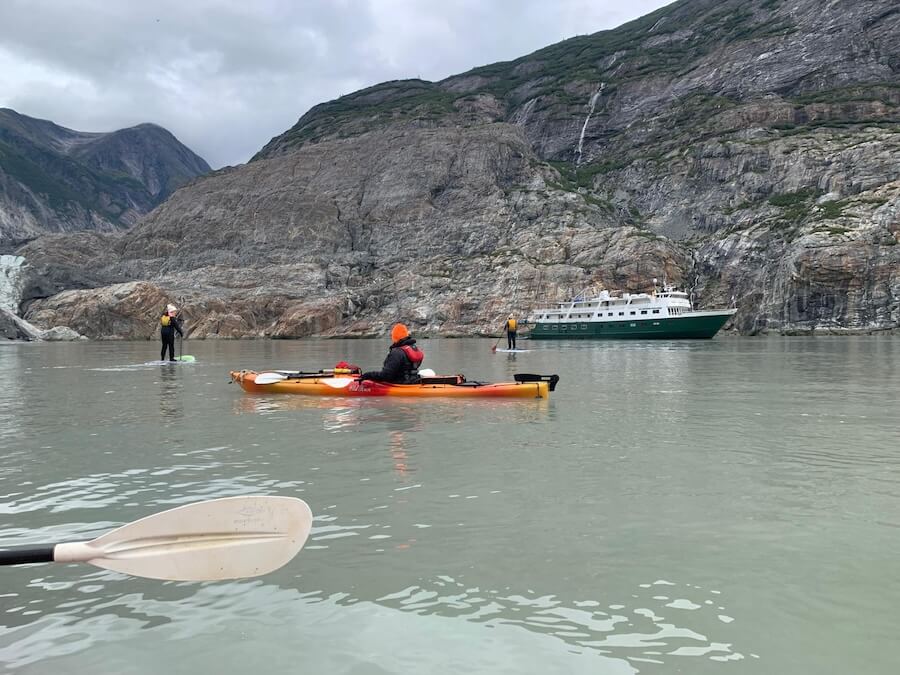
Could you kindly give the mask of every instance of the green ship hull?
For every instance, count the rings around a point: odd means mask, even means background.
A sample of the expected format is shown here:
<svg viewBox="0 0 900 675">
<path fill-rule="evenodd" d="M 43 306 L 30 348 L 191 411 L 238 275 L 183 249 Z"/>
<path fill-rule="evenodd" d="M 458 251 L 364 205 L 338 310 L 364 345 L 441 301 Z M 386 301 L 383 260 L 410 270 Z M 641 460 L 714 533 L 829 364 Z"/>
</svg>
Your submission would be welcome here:
<svg viewBox="0 0 900 675">
<path fill-rule="evenodd" d="M 734 313 L 734 309 L 718 312 L 697 312 L 692 315 L 638 320 L 545 323 L 537 322 L 531 331 L 530 338 L 535 340 L 548 339 L 711 339 Z"/>
</svg>

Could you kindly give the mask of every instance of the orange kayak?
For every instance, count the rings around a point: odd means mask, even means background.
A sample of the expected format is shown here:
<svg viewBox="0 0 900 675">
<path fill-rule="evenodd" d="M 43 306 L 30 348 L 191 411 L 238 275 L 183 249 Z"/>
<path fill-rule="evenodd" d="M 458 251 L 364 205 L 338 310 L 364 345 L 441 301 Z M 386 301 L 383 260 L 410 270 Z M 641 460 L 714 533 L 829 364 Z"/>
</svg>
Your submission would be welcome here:
<svg viewBox="0 0 900 675">
<path fill-rule="evenodd" d="M 353 376 L 345 375 L 285 375 L 283 380 L 272 382 L 269 376 L 266 384 L 257 384 L 256 379 L 261 374 L 254 371 L 230 371 L 231 379 L 239 384 L 245 391 L 253 393 L 279 393 L 321 396 L 363 397 L 401 396 L 410 397 L 495 398 L 510 398 L 547 399 L 559 380 L 557 375 L 533 375 L 527 374 L 515 375 L 515 382 L 495 383 L 469 382 L 462 376 L 427 377 L 418 384 L 393 384 L 368 380 L 360 381 Z"/>
</svg>

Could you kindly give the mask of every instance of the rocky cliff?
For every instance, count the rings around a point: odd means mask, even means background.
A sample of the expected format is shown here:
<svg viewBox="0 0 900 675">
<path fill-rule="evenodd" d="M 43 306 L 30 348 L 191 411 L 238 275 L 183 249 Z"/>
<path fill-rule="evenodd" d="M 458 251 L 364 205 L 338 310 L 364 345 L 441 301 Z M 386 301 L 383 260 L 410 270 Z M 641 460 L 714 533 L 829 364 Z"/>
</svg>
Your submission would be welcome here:
<svg viewBox="0 0 900 675">
<path fill-rule="evenodd" d="M 738 303 L 733 328 L 742 332 L 890 330 L 900 322 L 900 19 L 896 0 L 683 0 L 617 29 L 568 40 L 508 63 L 492 64 L 440 82 L 391 81 L 315 107 L 244 166 L 214 173 L 179 190 L 125 235 L 90 235 L 100 239 L 45 238 L 19 250 L 33 266 L 32 298 L 60 288 L 147 280 L 164 297 L 183 297 L 195 315 L 194 335 L 223 337 L 376 334 L 400 318 L 420 332 L 456 334 L 495 330 L 498 316 L 569 295 L 596 281 L 614 289 L 645 290 L 654 276 L 687 286 L 704 307 Z M 89 335 L 143 336 L 151 316 L 139 311 L 127 330 L 91 321 L 136 290 L 116 285 L 117 292 L 85 290 L 24 304 L 37 325 L 65 323 Z M 115 252 L 114 262 L 86 270 L 84 250 L 99 245 Z"/>
<path fill-rule="evenodd" d="M 180 185 L 211 170 L 206 162 L 183 145 L 169 132 L 155 125 L 147 124 L 108 133 L 85 133 L 64 128 L 48 121 L 31 118 L 9 109 L 0 109 L 0 247 L 11 248 L 14 243 L 33 238 L 43 233 L 94 230 L 112 232 L 126 228 L 163 201 Z"/>
</svg>

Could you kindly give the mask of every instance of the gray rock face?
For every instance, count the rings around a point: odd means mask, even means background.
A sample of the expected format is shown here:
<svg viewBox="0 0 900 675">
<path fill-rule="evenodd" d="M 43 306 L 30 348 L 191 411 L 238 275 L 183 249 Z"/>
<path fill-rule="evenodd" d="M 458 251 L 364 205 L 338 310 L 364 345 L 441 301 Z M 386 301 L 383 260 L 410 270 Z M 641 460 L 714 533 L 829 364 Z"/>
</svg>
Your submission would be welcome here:
<svg viewBox="0 0 900 675">
<path fill-rule="evenodd" d="M 762 0 L 683 0 L 612 31 L 573 38 L 509 63 L 492 64 L 435 84 L 416 80 L 385 83 L 315 107 L 246 165 L 209 175 L 180 190 L 126 234 L 33 242 L 20 251 L 42 274 L 33 287 L 93 286 L 134 279 L 150 280 L 161 295 L 180 296 L 195 314 L 193 336 L 384 335 L 395 320 L 404 320 L 420 333 L 465 334 L 498 331 L 499 317 L 567 297 L 594 282 L 635 292 L 664 277 L 691 290 L 701 307 L 739 305 L 731 327 L 742 332 L 870 331 L 895 329 L 900 321 L 900 13 L 894 0 Z M 119 318 L 123 302 L 143 309 L 144 297 L 103 291 L 82 291 L 69 305 L 33 292 L 27 316 L 40 325 L 76 321 L 86 301 Z M 143 336 L 144 309 L 124 312 L 132 323 L 102 328 L 102 336 Z M 88 257 L 91 244 L 110 252 L 102 261 Z"/>
<path fill-rule="evenodd" d="M 15 242 L 29 239 L 47 232 L 65 232 L 81 230 L 115 231 L 131 225 L 172 193 L 177 187 L 210 170 L 206 162 L 184 146 L 169 132 L 150 123 L 109 133 L 84 133 L 63 128 L 48 121 L 31 118 L 7 109 L 0 109 L 0 246 L 10 247 Z"/>
</svg>

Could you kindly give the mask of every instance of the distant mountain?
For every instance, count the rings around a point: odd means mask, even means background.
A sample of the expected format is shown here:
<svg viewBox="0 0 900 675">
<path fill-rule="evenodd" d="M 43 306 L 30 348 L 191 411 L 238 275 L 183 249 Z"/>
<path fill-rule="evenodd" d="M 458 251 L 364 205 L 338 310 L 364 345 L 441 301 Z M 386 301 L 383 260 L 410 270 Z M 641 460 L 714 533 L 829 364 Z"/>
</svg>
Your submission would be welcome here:
<svg viewBox="0 0 900 675">
<path fill-rule="evenodd" d="M 43 233 L 86 230 L 115 231 L 131 225 L 142 215 L 153 209 L 187 181 L 211 171 L 206 162 L 182 144 L 167 130 L 150 123 L 108 133 L 88 133 L 75 131 L 0 107 L 0 245 L 31 239 Z"/>
</svg>

